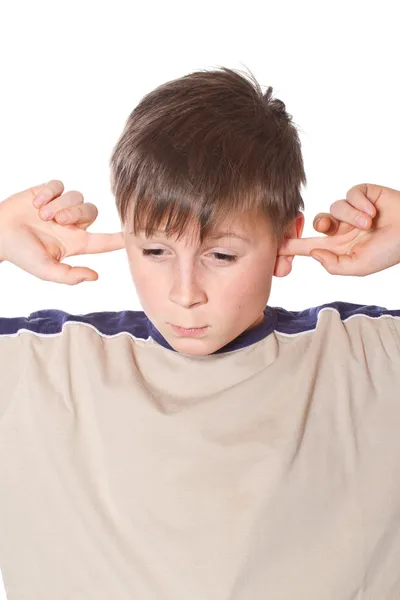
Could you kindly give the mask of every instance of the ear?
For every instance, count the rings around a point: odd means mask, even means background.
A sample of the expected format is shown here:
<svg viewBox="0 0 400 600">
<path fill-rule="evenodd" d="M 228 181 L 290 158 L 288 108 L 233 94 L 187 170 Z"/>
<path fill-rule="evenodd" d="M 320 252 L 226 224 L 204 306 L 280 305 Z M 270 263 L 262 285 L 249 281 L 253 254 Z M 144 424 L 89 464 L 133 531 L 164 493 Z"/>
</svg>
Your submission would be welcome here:
<svg viewBox="0 0 400 600">
<path fill-rule="evenodd" d="M 290 224 L 287 228 L 283 240 L 277 249 L 277 254 L 275 266 L 273 275 L 277 277 L 285 277 L 291 272 L 292 268 L 292 263 L 295 256 L 279 256 L 279 249 L 282 243 L 289 238 L 301 238 L 303 232 L 304 226 L 304 214 L 300 212 L 294 220 Z"/>
</svg>

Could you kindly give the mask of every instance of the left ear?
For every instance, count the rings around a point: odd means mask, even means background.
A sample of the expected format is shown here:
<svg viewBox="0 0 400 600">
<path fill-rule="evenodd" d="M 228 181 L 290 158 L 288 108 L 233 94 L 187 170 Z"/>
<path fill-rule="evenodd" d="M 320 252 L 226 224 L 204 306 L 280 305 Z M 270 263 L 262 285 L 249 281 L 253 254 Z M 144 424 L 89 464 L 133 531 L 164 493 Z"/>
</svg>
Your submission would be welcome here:
<svg viewBox="0 0 400 600">
<path fill-rule="evenodd" d="M 304 226 L 304 214 L 300 212 L 294 220 L 290 224 L 287 228 L 285 234 L 284 238 L 280 245 L 277 249 L 277 254 L 275 266 L 273 275 L 277 277 L 285 277 L 291 272 L 292 268 L 292 263 L 295 256 L 287 256 L 279 255 L 279 250 L 284 241 L 288 239 L 301 238 L 303 232 Z"/>
</svg>

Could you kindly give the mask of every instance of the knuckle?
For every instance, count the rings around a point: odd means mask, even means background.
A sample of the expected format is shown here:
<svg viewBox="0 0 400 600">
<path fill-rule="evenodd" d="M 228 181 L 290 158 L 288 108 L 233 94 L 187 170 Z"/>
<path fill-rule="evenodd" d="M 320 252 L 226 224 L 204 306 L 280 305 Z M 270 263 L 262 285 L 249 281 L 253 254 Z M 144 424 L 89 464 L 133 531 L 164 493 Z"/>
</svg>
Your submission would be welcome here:
<svg viewBox="0 0 400 600">
<path fill-rule="evenodd" d="M 60 180 L 56 179 L 52 179 L 46 184 L 48 185 L 50 184 L 57 187 L 58 188 L 62 187 L 63 189 L 64 187 L 63 182 Z"/>
<path fill-rule="evenodd" d="M 348 191 L 346 197 L 350 196 L 348 195 L 353 195 L 366 188 L 367 184 L 365 183 L 360 183 L 351 187 Z"/>
<path fill-rule="evenodd" d="M 36 195 L 34 199 L 34 203 L 36 207 L 40 207 L 48 203 L 62 194 L 64 187 L 62 182 L 58 180 L 51 180 L 44 185 Z"/>
<path fill-rule="evenodd" d="M 87 206 L 87 209 L 91 216 L 96 217 L 98 216 L 98 210 L 97 206 L 91 203 L 89 203 L 85 206 Z"/>
<path fill-rule="evenodd" d="M 71 220 L 71 214 L 69 210 L 64 210 L 57 212 L 56 217 L 56 218 L 60 220 L 67 221 Z"/>
<path fill-rule="evenodd" d="M 366 227 L 368 224 L 368 218 L 365 214 L 361 212 L 357 212 L 355 216 L 355 220 L 356 224 L 363 226 L 361 227 Z"/>
<path fill-rule="evenodd" d="M 61 180 L 50 180 L 46 185 L 43 191 L 45 191 L 52 195 L 60 195 L 64 190 L 64 186 Z"/>
<path fill-rule="evenodd" d="M 56 213 L 65 209 L 71 208 L 83 203 L 83 198 L 82 200 L 79 192 L 68 192 L 61 196 L 56 198 L 50 203 L 53 210 Z"/>
<path fill-rule="evenodd" d="M 77 202 L 82 203 L 84 202 L 84 198 L 83 194 L 79 191 L 75 190 L 71 190 L 69 193 L 74 199 Z"/>
<path fill-rule="evenodd" d="M 330 211 L 334 210 L 342 206 L 344 202 L 343 200 L 338 200 L 334 202 L 330 205 Z"/>
<path fill-rule="evenodd" d="M 74 207 L 74 220 L 82 222 L 91 222 L 95 220 L 98 212 L 96 206 L 92 204 L 86 203 L 82 205 Z"/>
<path fill-rule="evenodd" d="M 79 220 L 81 216 L 81 210 L 79 206 L 73 206 L 63 210 L 58 213 L 61 217 L 61 214 L 63 217 L 65 214 L 69 222 L 75 222 Z"/>
</svg>

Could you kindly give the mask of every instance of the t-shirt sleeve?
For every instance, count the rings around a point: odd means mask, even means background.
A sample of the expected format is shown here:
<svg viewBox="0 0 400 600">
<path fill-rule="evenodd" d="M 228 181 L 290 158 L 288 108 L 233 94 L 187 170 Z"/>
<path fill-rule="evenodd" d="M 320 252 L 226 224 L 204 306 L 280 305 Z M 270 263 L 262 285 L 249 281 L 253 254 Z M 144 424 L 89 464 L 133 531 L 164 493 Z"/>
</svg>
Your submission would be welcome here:
<svg viewBox="0 0 400 600">
<path fill-rule="evenodd" d="M 33 361 L 40 361 L 38 354 L 41 338 L 62 333 L 63 324 L 69 319 L 76 320 L 85 320 L 81 317 L 75 317 L 63 311 L 52 309 L 43 309 L 21 317 L 0 317 L 0 421 L 14 401 L 24 394 L 24 387 L 29 384 L 28 378 L 29 368 Z"/>
<path fill-rule="evenodd" d="M 49 320 L 46 316 L 49 311 L 39 311 L 28 316 L 18 317 L 0 317 L 0 422 L 4 417 L 6 412 L 13 402 L 20 395 L 20 391 L 26 383 L 26 372 L 30 361 L 34 360 L 34 351 L 31 341 L 32 335 L 38 334 L 45 329 Z"/>
<path fill-rule="evenodd" d="M 22 364 L 22 359 L 23 351 L 20 337 L 17 333 L 11 334 L 14 319 L 10 318 L 4 318 L 0 317 L 0 420 L 2 419 L 13 398 L 17 394 L 18 380 L 23 371 Z"/>
<path fill-rule="evenodd" d="M 379 379 L 381 375 L 385 370 L 385 364 L 391 364 L 391 371 L 387 383 L 394 377 L 394 384 L 400 383 L 400 343 L 400 310 L 371 305 L 363 306 L 359 305 L 350 311 L 345 317 L 348 329 L 352 336 L 352 346 L 360 351 L 360 357 L 364 357 L 368 364 L 369 370 L 373 364 L 379 381 L 378 385 L 385 385 L 384 376 L 382 383 Z M 381 365 L 381 369 L 376 366 Z"/>
<path fill-rule="evenodd" d="M 398 313 L 398 314 L 391 317 L 389 321 L 391 329 L 392 329 L 396 343 L 397 343 L 397 348 L 399 352 L 399 357 L 400 355 L 400 310 L 394 312 Z"/>
</svg>

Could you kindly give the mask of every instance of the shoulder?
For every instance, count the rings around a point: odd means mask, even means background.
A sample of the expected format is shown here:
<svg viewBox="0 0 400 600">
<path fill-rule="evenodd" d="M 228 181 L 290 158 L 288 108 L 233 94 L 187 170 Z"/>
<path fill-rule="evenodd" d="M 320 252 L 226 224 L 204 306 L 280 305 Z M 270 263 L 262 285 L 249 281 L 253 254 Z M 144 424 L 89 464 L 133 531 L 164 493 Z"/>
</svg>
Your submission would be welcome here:
<svg viewBox="0 0 400 600">
<path fill-rule="evenodd" d="M 18 395 L 16 391 L 28 377 L 32 384 L 39 386 L 47 380 L 49 366 L 54 358 L 68 346 L 72 335 L 75 342 L 73 355 L 69 354 L 68 359 L 61 368 L 75 369 L 76 361 L 80 361 L 82 356 L 89 353 L 94 357 L 96 352 L 103 353 L 107 340 L 124 334 L 130 336 L 136 342 L 147 342 L 149 338 L 149 322 L 145 314 L 141 311 L 97 312 L 82 314 L 72 314 L 58 309 L 44 309 L 32 313 L 27 316 L 11 317 L 0 317 L 0 422 L 13 398 Z M 100 357 L 96 364 L 98 369 L 103 364 Z M 90 333 L 95 332 L 95 337 Z"/>
<path fill-rule="evenodd" d="M 274 307 L 276 318 L 276 331 L 283 334 L 296 334 L 316 330 L 321 324 L 321 322 L 336 324 L 346 324 L 356 319 L 361 324 L 371 324 L 372 327 L 380 326 L 380 322 L 386 320 L 390 327 L 395 329 L 400 333 L 400 309 L 389 309 L 381 306 L 356 304 L 342 301 L 337 301 L 313 307 L 298 311 L 290 311 L 280 307 Z"/>
<path fill-rule="evenodd" d="M 73 314 L 57 309 L 46 309 L 33 312 L 27 316 L 15 317 L 0 317 L 0 338 L 18 336 L 25 331 L 40 336 L 55 335 L 60 334 L 71 324 L 95 329 L 99 334 L 107 336 L 119 335 L 124 332 L 129 333 L 136 337 L 148 338 L 149 322 L 143 311 L 96 312 L 84 314 Z"/>
</svg>

